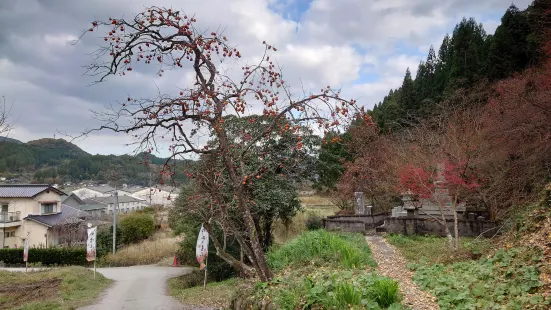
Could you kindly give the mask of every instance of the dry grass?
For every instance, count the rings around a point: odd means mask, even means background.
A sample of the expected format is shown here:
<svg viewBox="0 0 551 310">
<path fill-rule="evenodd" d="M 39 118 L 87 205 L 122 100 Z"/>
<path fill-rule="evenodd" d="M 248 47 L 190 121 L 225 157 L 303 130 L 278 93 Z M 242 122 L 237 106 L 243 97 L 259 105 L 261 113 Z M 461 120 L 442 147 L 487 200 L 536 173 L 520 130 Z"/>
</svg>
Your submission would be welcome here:
<svg viewBox="0 0 551 310">
<path fill-rule="evenodd" d="M 23 309 L 28 310 L 51 309 L 74 309 L 88 304 L 113 282 L 113 281 L 96 272 L 96 279 L 93 278 L 93 272 L 83 267 L 66 267 L 40 271 L 22 272 L 0 271 L 0 309 Z"/>
<path fill-rule="evenodd" d="M 334 206 L 334 204 L 328 199 L 324 197 L 316 195 L 311 195 L 313 196 L 303 196 L 299 197 L 299 199 L 304 207 L 311 206 Z"/>
<path fill-rule="evenodd" d="M 143 241 L 137 244 L 130 245 L 119 250 L 115 255 L 111 254 L 107 254 L 101 261 L 101 264 L 105 266 L 124 266 L 143 265 L 154 264 L 173 256 L 177 252 L 179 245 L 178 246 L 179 239 L 172 237 L 167 233 L 158 233 L 151 238 Z"/>
<path fill-rule="evenodd" d="M 315 196 L 303 196 L 299 197 L 302 203 L 304 210 L 295 216 L 289 225 L 285 226 L 279 221 L 275 223 L 273 233 L 275 244 L 282 244 L 291 239 L 297 236 L 306 230 L 305 222 L 308 217 L 313 216 L 318 216 L 324 218 L 335 214 L 339 209 L 326 198 L 313 195 Z"/>
</svg>

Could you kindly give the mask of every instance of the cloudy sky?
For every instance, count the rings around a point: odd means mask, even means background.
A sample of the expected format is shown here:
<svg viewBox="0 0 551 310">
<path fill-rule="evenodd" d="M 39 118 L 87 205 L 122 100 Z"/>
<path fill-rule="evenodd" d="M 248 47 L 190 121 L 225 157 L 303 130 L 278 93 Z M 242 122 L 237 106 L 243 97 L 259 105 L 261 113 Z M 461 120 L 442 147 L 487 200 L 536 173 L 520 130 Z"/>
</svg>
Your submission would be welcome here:
<svg viewBox="0 0 551 310">
<path fill-rule="evenodd" d="M 12 107 L 12 118 L 17 122 L 10 136 L 25 142 L 44 137 L 60 137 L 59 132 L 75 134 L 98 125 L 92 118 L 90 111 L 100 111 L 107 105 L 128 96 L 143 97 L 156 93 L 157 89 L 169 90 L 177 86 L 183 87 L 189 78 L 184 71 L 175 71 L 161 78 L 144 73 L 122 78 L 113 77 L 105 83 L 90 86 L 93 78 L 83 75 L 82 66 L 90 62 L 88 54 L 96 48 L 98 34 L 89 35 L 77 44 L 70 43 L 96 19 L 130 17 L 152 3 L 196 15 L 198 28 L 205 30 L 224 28 L 229 40 L 240 49 L 245 59 L 251 59 L 263 53 L 263 39 L 279 48 L 276 59 L 283 67 L 284 78 L 294 86 L 317 90 L 327 84 L 342 88 L 345 95 L 357 99 L 360 104 L 370 108 L 384 97 L 390 89 L 398 87 L 408 66 L 414 76 L 419 61 L 424 60 L 431 43 L 437 49 L 444 35 L 452 32 L 455 25 L 463 16 L 472 17 L 483 23 L 488 33 L 493 33 L 503 13 L 512 2 L 506 0 L 148 0 L 0 0 L 0 93 Z M 132 140 L 127 137 L 105 132 L 74 142 L 84 150 L 94 154 L 124 154 L 134 149 L 124 145 Z M 515 0 L 515 4 L 522 9 L 527 7 L 531 0 Z"/>
</svg>

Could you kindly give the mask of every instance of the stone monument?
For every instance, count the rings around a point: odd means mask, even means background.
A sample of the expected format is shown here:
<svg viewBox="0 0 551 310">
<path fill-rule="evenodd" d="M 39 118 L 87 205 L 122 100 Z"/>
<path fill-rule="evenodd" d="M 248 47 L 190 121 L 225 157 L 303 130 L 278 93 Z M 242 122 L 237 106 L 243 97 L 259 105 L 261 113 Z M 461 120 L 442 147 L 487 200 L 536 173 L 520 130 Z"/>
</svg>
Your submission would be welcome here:
<svg viewBox="0 0 551 310">
<path fill-rule="evenodd" d="M 371 206 L 365 206 L 364 196 L 364 192 L 355 192 L 354 194 L 355 210 L 355 214 L 358 215 L 370 215 L 371 213 Z"/>
</svg>

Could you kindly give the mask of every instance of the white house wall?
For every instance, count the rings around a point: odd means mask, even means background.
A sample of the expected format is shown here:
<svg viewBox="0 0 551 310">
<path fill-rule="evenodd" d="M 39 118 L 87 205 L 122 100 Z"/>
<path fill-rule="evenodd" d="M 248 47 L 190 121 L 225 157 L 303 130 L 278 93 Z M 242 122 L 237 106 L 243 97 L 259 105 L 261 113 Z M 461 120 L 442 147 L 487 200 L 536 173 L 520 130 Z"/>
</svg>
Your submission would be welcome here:
<svg viewBox="0 0 551 310">
<path fill-rule="evenodd" d="M 133 197 L 145 200 L 147 205 L 159 205 L 168 206 L 176 199 L 178 195 L 164 190 L 159 191 L 159 190 L 154 188 L 152 192 L 148 187 L 144 189 L 136 192 L 132 194 Z M 168 200 L 169 195 L 171 199 Z M 150 198 L 150 193 L 152 194 Z"/>
</svg>

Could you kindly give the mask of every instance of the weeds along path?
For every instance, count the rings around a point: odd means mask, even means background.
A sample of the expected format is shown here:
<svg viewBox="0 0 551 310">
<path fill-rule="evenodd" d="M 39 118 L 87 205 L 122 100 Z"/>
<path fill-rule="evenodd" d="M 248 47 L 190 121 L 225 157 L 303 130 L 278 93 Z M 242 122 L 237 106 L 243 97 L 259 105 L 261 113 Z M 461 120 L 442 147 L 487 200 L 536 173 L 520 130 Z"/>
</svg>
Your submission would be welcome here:
<svg viewBox="0 0 551 310">
<path fill-rule="evenodd" d="M 394 279 L 399 282 L 400 290 L 404 298 L 404 303 L 406 307 L 416 310 L 427 310 L 440 309 L 434 296 L 427 292 L 420 290 L 417 285 L 413 282 L 412 277 L 413 273 L 406 267 L 406 262 L 402 255 L 391 245 L 387 243 L 385 239 L 380 236 L 366 236 L 366 240 L 370 247 L 374 257 L 377 263 L 380 274 Z"/>
</svg>

